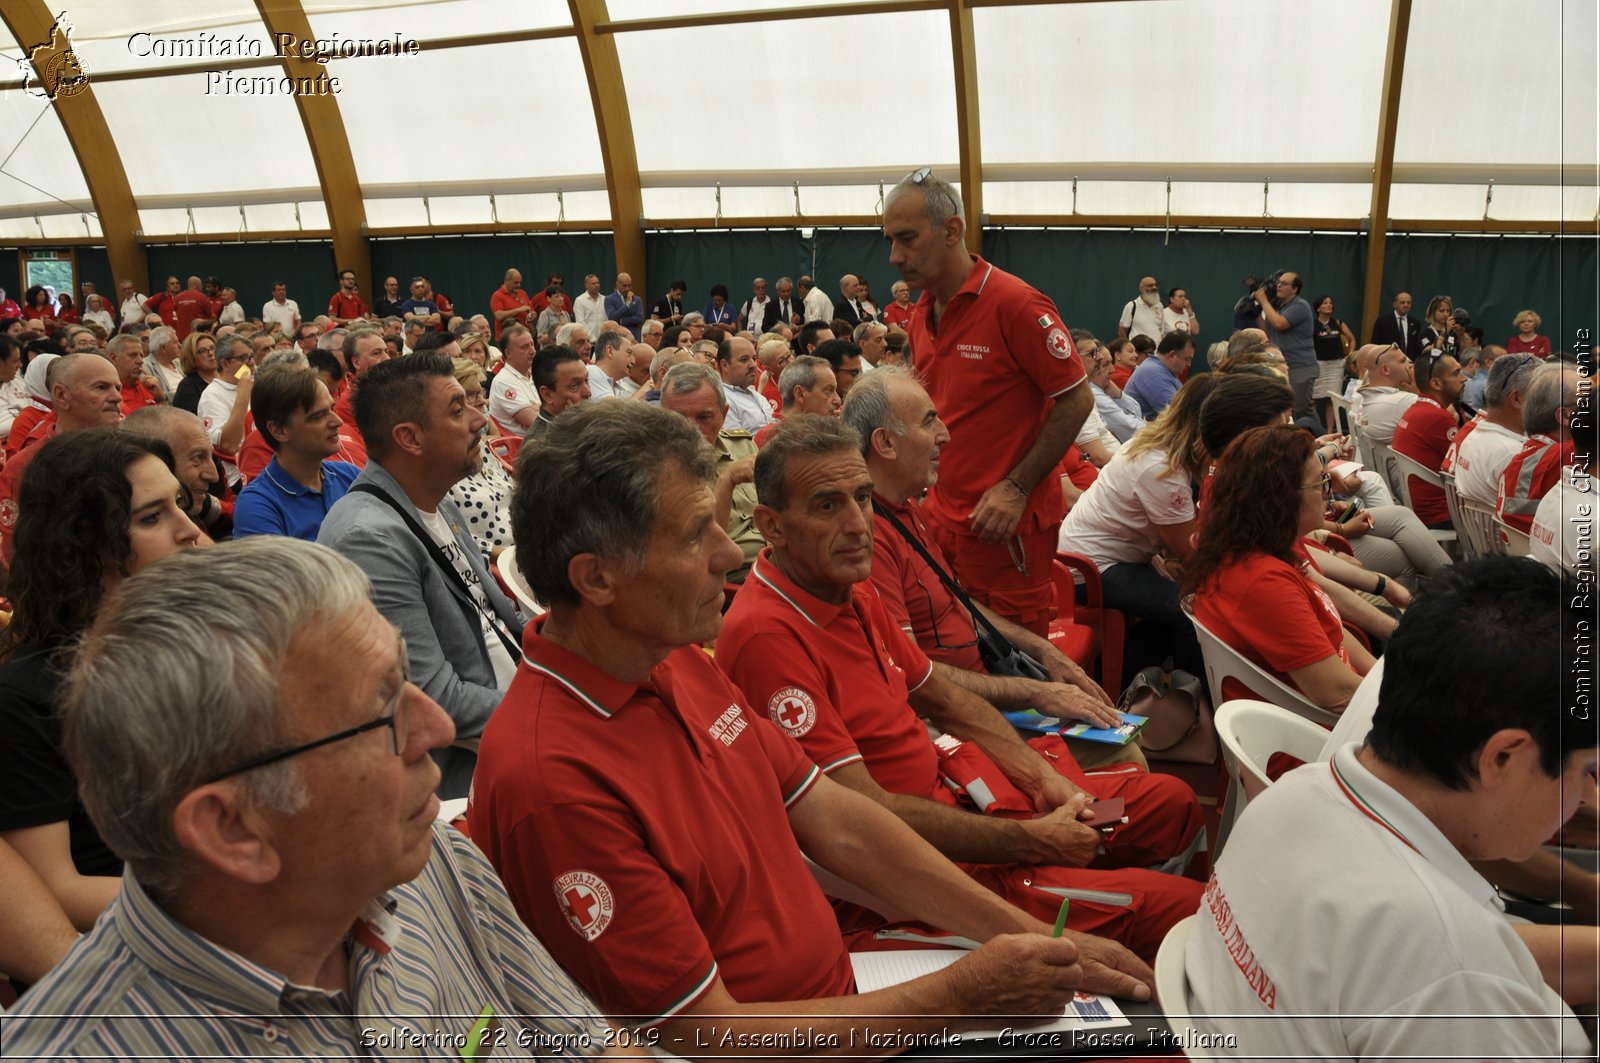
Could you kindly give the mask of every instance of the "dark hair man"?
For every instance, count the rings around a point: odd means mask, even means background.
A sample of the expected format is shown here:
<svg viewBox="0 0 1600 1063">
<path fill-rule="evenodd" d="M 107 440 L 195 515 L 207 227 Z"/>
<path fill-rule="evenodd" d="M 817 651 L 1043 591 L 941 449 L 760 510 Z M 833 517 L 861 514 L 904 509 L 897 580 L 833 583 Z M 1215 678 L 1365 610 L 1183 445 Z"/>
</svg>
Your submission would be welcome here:
<svg viewBox="0 0 1600 1063">
<path fill-rule="evenodd" d="M 333 400 L 316 371 L 308 366 L 274 365 L 259 373 L 252 396 L 251 412 L 259 433 L 275 453 L 261 474 L 247 485 L 236 500 L 234 511 L 234 534 L 237 539 L 257 534 L 276 534 L 315 542 L 324 517 L 361 473 L 359 465 L 329 459 L 339 453 L 341 421 L 335 412 Z"/>
<path fill-rule="evenodd" d="M 533 359 L 531 373 L 541 404 L 538 413 L 525 438 L 536 438 L 547 429 L 555 417 L 570 407 L 589 400 L 593 395 L 589 379 L 589 367 L 578 353 L 569 347 L 554 345 L 542 348 Z"/>
</svg>

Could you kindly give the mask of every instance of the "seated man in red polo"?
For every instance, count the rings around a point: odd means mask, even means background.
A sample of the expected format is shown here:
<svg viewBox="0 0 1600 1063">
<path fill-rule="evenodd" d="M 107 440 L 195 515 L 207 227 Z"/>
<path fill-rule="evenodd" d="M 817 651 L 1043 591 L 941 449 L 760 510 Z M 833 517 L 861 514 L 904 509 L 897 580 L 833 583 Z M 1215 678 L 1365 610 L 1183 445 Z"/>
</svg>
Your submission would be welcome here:
<svg viewBox="0 0 1600 1063">
<path fill-rule="evenodd" d="M 1572 461 L 1574 445 L 1570 424 L 1572 415 L 1579 405 L 1581 391 L 1588 390 L 1589 382 L 1574 366 L 1558 363 L 1541 367 L 1530 382 L 1523 408 L 1526 442 L 1505 469 L 1496 506 L 1497 515 L 1509 525 L 1526 533 L 1530 533 L 1539 502 L 1559 480 L 1561 469 Z"/>
<path fill-rule="evenodd" d="M 699 646 L 720 632 L 724 579 L 743 557 L 716 520 L 706 444 L 687 419 L 641 402 L 584 402 L 557 416 L 519 455 L 512 521 L 516 542 L 541 544 L 518 562 L 547 615 L 527 628 L 519 671 L 483 733 L 468 814 L 470 833 L 500 874 L 520 915 L 568 972 L 618 1021 L 662 1027 L 661 1046 L 676 1055 L 715 1055 L 721 1037 L 792 1036 L 796 1021 L 812 1037 L 784 1054 L 804 1055 L 872 1028 L 904 1034 L 975 1025 L 956 1016 L 1059 1009 L 1075 983 L 1145 999 L 1146 968 L 1111 942 L 1082 935 L 1051 941 L 1048 926 L 978 887 L 891 814 L 825 776 L 761 714 L 752 710 Z M 986 943 L 945 971 L 875 993 L 855 994 L 849 957 L 829 906 L 802 858 L 801 847 L 817 864 L 935 925 Z"/>
<path fill-rule="evenodd" d="M 1050 642 L 977 603 L 971 603 L 1001 634 L 1044 666 L 1052 682 L 988 674 L 979 649 L 974 617 L 930 565 L 923 551 L 952 579 L 952 571 L 939 546 L 928 532 L 918 499 L 937 478 L 939 453 L 950 437 L 925 389 L 901 368 L 885 367 L 858 380 L 843 408 L 842 420 L 858 433 L 873 486 L 873 559 L 871 579 L 890 615 L 932 660 L 950 666 L 949 679 L 996 706 L 1010 710 L 1037 709 L 1040 713 L 1099 726 L 1115 726 L 1121 721 L 1109 697 L 1075 662 Z M 1125 746 L 1073 739 L 1067 740 L 1081 768 L 1122 761 L 1148 767 L 1137 739 Z"/>
<path fill-rule="evenodd" d="M 1181 871 L 1204 845 L 1201 815 L 1193 791 L 1174 777 L 1145 775 L 1129 764 L 1122 772 L 1087 776 L 1055 736 L 1025 744 L 994 707 L 950 680 L 948 666 L 932 663 L 891 618 L 869 578 L 872 565 L 872 484 L 855 431 L 831 418 L 808 415 L 786 419 L 756 461 L 757 525 L 769 543 L 731 606 L 715 658 L 753 705 L 767 713 L 833 778 L 895 812 L 950 859 L 967 863 L 974 878 L 1035 915 L 1053 916 L 1062 897 L 1050 888 L 1103 891 L 1105 895 L 1073 900 L 1069 925 L 1112 937 L 1151 960 L 1167 930 L 1199 906 L 1200 883 L 1142 868 L 1156 863 Z M 1106 833 L 1078 821 L 1088 801 L 1124 797 L 1127 822 Z M 946 734 L 931 742 L 919 713 Z"/>
<path fill-rule="evenodd" d="M 1464 389 L 1465 379 L 1461 366 L 1453 355 L 1436 353 L 1422 355 L 1415 365 L 1418 397 L 1401 415 L 1392 440 L 1393 449 L 1435 471 L 1442 469 L 1451 446 L 1462 424 L 1462 416 L 1456 405 Z M 1418 518 L 1430 529 L 1450 529 L 1452 525 L 1443 490 L 1413 477 L 1409 485 L 1412 507 Z"/>
</svg>

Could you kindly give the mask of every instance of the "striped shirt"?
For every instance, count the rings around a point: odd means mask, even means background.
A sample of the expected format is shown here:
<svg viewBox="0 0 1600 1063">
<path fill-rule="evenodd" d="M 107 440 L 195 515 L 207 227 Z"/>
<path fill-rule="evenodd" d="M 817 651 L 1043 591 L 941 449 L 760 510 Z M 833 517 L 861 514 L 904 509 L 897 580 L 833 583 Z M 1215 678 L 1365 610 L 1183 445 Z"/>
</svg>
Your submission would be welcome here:
<svg viewBox="0 0 1600 1063">
<path fill-rule="evenodd" d="M 7 1058 L 314 1058 L 389 1057 L 459 1059 L 471 1036 L 481 1058 L 599 1055 L 608 1027 L 588 998 L 521 924 L 501 884 L 482 854 L 459 832 L 436 825 L 431 859 L 418 878 L 371 901 L 347 938 L 350 990 L 337 992 L 289 983 L 283 976 L 198 936 L 165 912 L 128 874 L 120 893 L 90 933 L 4 1017 L 4 1047 Z M 493 1009 L 485 1033 L 471 1034 L 486 1009 Z"/>
</svg>

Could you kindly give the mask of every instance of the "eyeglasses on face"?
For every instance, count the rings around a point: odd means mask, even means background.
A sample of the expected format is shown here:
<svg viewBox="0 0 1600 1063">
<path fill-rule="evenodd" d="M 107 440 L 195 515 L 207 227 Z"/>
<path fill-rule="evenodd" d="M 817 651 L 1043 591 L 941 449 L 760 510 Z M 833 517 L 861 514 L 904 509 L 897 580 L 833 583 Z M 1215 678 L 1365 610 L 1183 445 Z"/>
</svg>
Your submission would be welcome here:
<svg viewBox="0 0 1600 1063">
<path fill-rule="evenodd" d="M 1327 473 L 1325 473 L 1316 480 L 1300 485 L 1300 490 L 1305 490 L 1316 488 L 1320 491 L 1322 495 L 1327 496 L 1331 494 L 1331 476 Z"/>
</svg>

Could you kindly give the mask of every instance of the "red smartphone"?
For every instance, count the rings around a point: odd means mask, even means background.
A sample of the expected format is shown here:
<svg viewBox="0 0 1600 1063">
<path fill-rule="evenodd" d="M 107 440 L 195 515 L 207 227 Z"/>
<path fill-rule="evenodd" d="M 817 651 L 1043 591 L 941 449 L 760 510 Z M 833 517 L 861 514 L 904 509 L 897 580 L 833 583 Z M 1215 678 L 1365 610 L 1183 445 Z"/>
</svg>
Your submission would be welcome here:
<svg viewBox="0 0 1600 1063">
<path fill-rule="evenodd" d="M 1106 828 L 1120 825 L 1125 817 L 1125 799 L 1119 796 L 1100 800 L 1087 806 L 1085 811 L 1091 814 L 1086 818 L 1080 818 L 1080 822 L 1088 826 L 1098 828 Z"/>
</svg>

